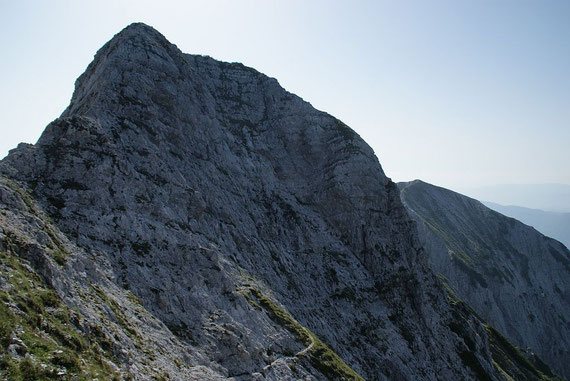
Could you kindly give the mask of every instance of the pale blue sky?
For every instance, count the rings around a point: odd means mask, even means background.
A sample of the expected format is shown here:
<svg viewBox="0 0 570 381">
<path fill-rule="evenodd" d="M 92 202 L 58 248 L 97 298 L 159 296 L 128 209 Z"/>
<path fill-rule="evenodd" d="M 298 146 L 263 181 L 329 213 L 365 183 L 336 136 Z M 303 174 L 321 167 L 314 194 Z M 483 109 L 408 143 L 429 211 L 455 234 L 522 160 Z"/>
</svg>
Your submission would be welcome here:
<svg viewBox="0 0 570 381">
<path fill-rule="evenodd" d="M 469 187 L 503 183 L 570 183 L 570 1 L 528 0 L 418 1 L 159 1 L 0 1 L 0 157 L 20 141 L 35 142 L 46 125 L 60 114 L 69 102 L 75 79 L 83 72 L 99 47 L 130 22 L 141 21 L 153 26 L 185 52 L 209 55 L 220 60 L 241 62 L 278 79 L 285 88 L 344 121 L 359 133 L 374 149 L 387 175 L 399 182 L 419 178 L 432 183 L 459 190 Z"/>
</svg>

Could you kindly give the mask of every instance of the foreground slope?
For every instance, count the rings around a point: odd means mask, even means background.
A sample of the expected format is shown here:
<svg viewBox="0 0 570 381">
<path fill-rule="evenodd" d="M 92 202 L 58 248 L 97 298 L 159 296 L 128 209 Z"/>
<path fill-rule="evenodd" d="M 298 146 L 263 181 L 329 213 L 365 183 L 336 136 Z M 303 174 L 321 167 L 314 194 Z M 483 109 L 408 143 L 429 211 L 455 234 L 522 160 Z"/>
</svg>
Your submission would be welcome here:
<svg viewBox="0 0 570 381">
<path fill-rule="evenodd" d="M 570 368 L 567 361 L 570 355 L 570 251 L 559 242 L 544 236 L 532 228 L 492 210 L 475 200 L 451 191 L 416 180 L 409 183 L 400 183 L 402 200 L 419 226 L 422 239 L 430 256 L 430 262 L 435 271 L 444 275 L 452 288 L 484 318 L 514 343 L 535 352 L 555 369 L 566 377 L 570 376 Z"/>
<path fill-rule="evenodd" d="M 520 380 L 546 377 L 459 301 L 451 299 L 428 268 L 412 223 L 401 203 L 397 187 L 384 174 L 370 147 L 343 123 L 282 89 L 276 81 L 242 65 L 218 62 L 207 57 L 185 55 L 151 27 L 133 23 L 103 47 L 78 81 L 71 103 L 62 116 L 47 127 L 36 145 L 21 145 L 0 162 L 0 172 L 13 187 L 6 187 L 7 215 L 0 237 L 7 243 L 11 234 L 35 243 L 35 250 L 23 244 L 5 253 L 37 273 L 87 322 L 98 323 L 98 335 L 89 342 L 115 373 L 142 379 L 165 377 L 176 379 L 403 379 L 507 379 L 506 373 Z M 58 246 L 44 229 L 30 217 L 35 211 L 57 229 Z M 76 324 L 68 328 L 90 333 L 90 324 Z M 17 201 L 28 194 L 30 207 Z M 11 225 L 16 220 L 25 221 L 32 226 Z M 105 343 L 101 355 L 97 337 Z"/>
</svg>

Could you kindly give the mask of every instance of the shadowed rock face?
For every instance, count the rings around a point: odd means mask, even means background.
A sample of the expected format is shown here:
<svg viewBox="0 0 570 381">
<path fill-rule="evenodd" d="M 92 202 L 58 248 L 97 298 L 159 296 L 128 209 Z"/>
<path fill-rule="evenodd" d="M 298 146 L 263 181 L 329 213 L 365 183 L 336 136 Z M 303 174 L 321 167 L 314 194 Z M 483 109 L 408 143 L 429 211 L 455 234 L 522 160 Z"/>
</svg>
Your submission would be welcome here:
<svg viewBox="0 0 570 381">
<path fill-rule="evenodd" d="M 447 278 L 450 285 L 484 318 L 515 344 L 536 353 L 554 369 L 568 378 L 570 370 L 567 360 L 570 356 L 570 257 L 568 249 L 559 242 L 544 236 L 534 229 L 515 220 L 493 211 L 477 201 L 446 189 L 430 185 L 417 180 L 409 183 L 400 183 L 402 200 L 412 216 L 418 223 L 421 238 L 429 255 L 429 261 L 433 269 Z"/>
<path fill-rule="evenodd" d="M 97 320 L 110 343 L 119 370 L 141 380 L 166 371 L 174 378 L 292 379 L 357 378 L 356 372 L 366 379 L 504 379 L 502 371 L 492 361 L 486 328 L 461 302 L 450 303 L 437 279 L 427 267 L 413 224 L 401 203 L 397 187 L 384 174 L 370 147 L 348 126 L 281 88 L 276 81 L 240 64 L 221 63 L 208 57 L 185 55 L 151 27 L 133 23 L 103 47 L 78 81 L 72 101 L 61 117 L 49 125 L 36 145 L 21 145 L 0 163 L 0 172 L 23 188 L 30 188 L 39 207 L 48 214 L 69 244 L 65 264 L 59 267 L 48 261 L 53 285 L 69 304 L 75 305 L 87 320 Z M 520 378 L 536 379 L 539 372 L 522 370 Z M 37 242 L 49 257 L 45 243 Z M 140 306 L 134 309 L 132 300 L 140 300 Z M 120 311 L 103 305 L 120 306 Z"/>
</svg>

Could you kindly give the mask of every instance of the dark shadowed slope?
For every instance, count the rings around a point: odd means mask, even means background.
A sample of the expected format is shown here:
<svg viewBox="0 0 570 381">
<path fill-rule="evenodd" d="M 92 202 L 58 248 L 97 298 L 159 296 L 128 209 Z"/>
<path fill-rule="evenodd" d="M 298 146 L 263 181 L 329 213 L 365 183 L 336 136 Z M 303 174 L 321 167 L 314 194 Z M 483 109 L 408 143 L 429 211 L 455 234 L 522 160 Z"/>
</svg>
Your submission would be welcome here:
<svg viewBox="0 0 570 381">
<path fill-rule="evenodd" d="M 432 268 L 446 277 L 450 286 L 485 319 L 521 348 L 529 348 L 558 371 L 568 377 L 570 370 L 567 360 L 570 355 L 570 254 L 567 248 L 559 242 L 544 236 L 534 229 L 516 220 L 502 215 L 486 207 L 478 201 L 448 190 L 416 180 L 408 183 L 400 183 L 402 201 L 418 224 L 421 238 L 425 245 Z"/>
<path fill-rule="evenodd" d="M 13 187 L 6 187 L 6 212 L 14 216 L 3 220 L 1 235 L 8 256 L 30 259 L 31 265 L 84 320 L 69 322 L 86 335 L 113 371 L 138 378 L 263 380 L 290 379 L 505 379 L 504 371 L 525 380 L 544 376 L 536 369 L 520 365 L 508 348 L 462 304 L 448 299 L 438 280 L 428 268 L 411 221 L 401 203 L 397 187 L 384 174 L 370 147 L 346 125 L 281 88 L 277 81 L 247 67 L 184 54 L 151 27 L 135 23 L 118 34 L 98 52 L 92 64 L 78 80 L 72 101 L 61 117 L 48 126 L 36 145 L 21 145 L 0 163 L 0 172 Z M 17 351 L 10 358 L 17 363 L 21 358 Z M 19 200 L 27 197 L 32 208 Z M 38 214 L 43 223 L 29 216 Z M 20 330 L 10 334 L 20 338 Z"/>
</svg>

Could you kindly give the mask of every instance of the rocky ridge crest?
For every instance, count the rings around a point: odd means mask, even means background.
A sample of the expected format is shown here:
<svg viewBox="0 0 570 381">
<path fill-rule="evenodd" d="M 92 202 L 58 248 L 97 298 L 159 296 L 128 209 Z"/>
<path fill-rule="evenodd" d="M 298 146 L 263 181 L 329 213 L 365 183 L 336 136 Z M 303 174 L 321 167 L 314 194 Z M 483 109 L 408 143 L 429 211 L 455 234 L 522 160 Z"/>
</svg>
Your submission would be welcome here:
<svg viewBox="0 0 570 381">
<path fill-rule="evenodd" d="M 570 376 L 570 368 L 566 359 L 570 358 L 570 283 L 570 251 L 561 243 L 543 235 L 531 227 L 488 208 L 478 201 L 446 189 L 438 187 L 417 180 L 409 183 L 399 183 L 402 199 L 410 214 L 418 223 L 420 238 L 425 245 L 431 267 L 438 273 L 443 274 L 452 288 L 487 321 L 500 331 L 511 341 L 531 353 L 535 353 L 559 373 L 566 377 Z"/>
<path fill-rule="evenodd" d="M 415 379 L 505 379 L 505 372 L 527 380 L 545 376 L 536 369 L 520 366 L 506 348 L 502 357 L 492 350 L 494 335 L 465 305 L 448 295 L 428 267 L 413 224 L 401 203 L 397 186 L 386 177 L 371 148 L 345 124 L 282 89 L 276 81 L 240 64 L 221 63 L 210 58 L 183 54 L 154 29 L 143 24 L 132 24 L 103 46 L 79 80 L 69 107 L 44 132 L 36 145 L 21 145 L 0 162 L 0 174 L 16 187 L 5 187 L 5 213 L 0 238 L 8 243 L 10 231 L 19 233 L 22 241 L 34 241 L 38 249 L 6 247 L 6 254 L 29 263 L 88 324 L 75 324 L 73 329 L 90 333 L 89 323 L 96 324 L 107 349 L 101 348 L 117 373 L 143 380 L 165 375 L 174 379 Z M 30 217 L 29 207 L 7 203 L 28 193 L 42 215 L 48 215 L 62 245 L 60 264 L 53 259 L 51 243 L 29 233 L 44 229 Z M 12 224 L 19 219 L 31 226 Z"/>
</svg>

